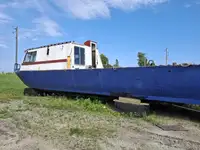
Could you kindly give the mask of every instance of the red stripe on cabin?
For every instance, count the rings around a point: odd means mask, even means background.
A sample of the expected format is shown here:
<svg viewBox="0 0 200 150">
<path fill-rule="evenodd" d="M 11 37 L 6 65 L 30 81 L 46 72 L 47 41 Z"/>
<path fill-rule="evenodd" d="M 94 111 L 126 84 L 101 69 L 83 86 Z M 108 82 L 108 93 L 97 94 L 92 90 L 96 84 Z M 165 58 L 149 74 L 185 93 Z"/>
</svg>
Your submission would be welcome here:
<svg viewBox="0 0 200 150">
<path fill-rule="evenodd" d="M 22 65 L 30 65 L 43 64 L 55 63 L 66 62 L 67 62 L 67 59 L 61 59 L 57 60 L 53 60 L 43 61 L 29 62 L 23 62 Z"/>
</svg>

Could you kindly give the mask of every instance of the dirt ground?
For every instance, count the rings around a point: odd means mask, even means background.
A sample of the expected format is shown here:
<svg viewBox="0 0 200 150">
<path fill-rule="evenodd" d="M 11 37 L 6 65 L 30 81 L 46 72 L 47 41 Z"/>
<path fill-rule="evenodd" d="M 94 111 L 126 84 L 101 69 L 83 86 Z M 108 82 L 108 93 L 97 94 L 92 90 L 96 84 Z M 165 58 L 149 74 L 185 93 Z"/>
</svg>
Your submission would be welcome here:
<svg viewBox="0 0 200 150">
<path fill-rule="evenodd" d="M 188 120 L 178 119 L 179 118 L 167 120 L 172 124 L 181 124 L 188 131 L 165 131 L 152 124 L 141 119 L 135 118 L 116 117 L 86 112 L 63 110 L 54 110 L 42 107 L 33 107 L 20 101 L 13 101 L 9 103 L 0 103 L 1 116 L 0 119 L 0 150 L 73 150 L 93 150 L 97 149 L 106 150 L 200 150 L 200 124 Z"/>
</svg>

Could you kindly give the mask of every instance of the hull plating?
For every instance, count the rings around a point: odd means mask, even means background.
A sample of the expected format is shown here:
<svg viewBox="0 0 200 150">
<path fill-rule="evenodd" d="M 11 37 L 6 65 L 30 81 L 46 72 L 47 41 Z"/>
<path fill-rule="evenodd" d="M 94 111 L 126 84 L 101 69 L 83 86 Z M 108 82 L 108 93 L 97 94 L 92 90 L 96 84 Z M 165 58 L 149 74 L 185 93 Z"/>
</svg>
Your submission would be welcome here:
<svg viewBox="0 0 200 150">
<path fill-rule="evenodd" d="M 145 67 L 127 68 L 111 69 L 79 70 L 63 70 L 41 71 L 19 71 L 17 74 L 19 77 L 28 87 L 45 90 L 59 91 L 74 92 L 82 93 L 120 96 L 134 97 L 138 98 L 142 98 L 148 100 L 156 100 L 168 102 L 173 102 L 189 104 L 200 104 L 200 76 L 199 78 L 200 70 L 200 66 L 182 67 L 178 67 L 168 66 L 166 67 Z"/>
</svg>

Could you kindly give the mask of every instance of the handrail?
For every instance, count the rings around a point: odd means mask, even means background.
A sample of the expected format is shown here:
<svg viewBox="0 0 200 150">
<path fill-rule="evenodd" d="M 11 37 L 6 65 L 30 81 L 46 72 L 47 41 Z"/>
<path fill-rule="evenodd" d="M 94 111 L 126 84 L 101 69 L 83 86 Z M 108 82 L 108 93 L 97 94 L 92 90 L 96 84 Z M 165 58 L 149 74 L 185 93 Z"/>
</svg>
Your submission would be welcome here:
<svg viewBox="0 0 200 150">
<path fill-rule="evenodd" d="M 20 70 L 21 65 L 17 63 L 15 63 L 14 66 L 14 72 L 19 72 Z"/>
</svg>

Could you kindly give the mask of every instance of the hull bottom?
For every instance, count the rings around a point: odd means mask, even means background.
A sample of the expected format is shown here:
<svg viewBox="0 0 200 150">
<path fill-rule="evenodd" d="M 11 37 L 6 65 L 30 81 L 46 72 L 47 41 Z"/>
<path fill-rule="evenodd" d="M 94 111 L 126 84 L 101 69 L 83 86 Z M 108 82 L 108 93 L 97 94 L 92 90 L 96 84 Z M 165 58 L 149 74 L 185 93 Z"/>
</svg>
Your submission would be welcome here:
<svg viewBox="0 0 200 150">
<path fill-rule="evenodd" d="M 93 92 L 85 91 L 73 90 L 61 91 L 57 90 L 57 91 L 50 89 L 37 89 L 35 90 L 40 91 L 48 93 L 55 93 L 59 95 L 59 94 L 64 95 L 73 94 L 91 95 L 96 96 L 107 97 L 107 98 L 109 97 L 113 99 L 118 99 L 119 97 L 134 98 L 141 100 L 143 100 L 150 103 L 151 102 L 162 102 L 173 103 L 190 104 L 195 104 L 200 105 L 200 100 L 196 99 L 192 99 L 186 98 L 188 99 L 182 98 L 176 98 L 168 97 L 150 96 L 145 97 L 143 96 L 137 96 L 129 94 L 121 93 L 108 93 L 102 92 L 104 93 L 98 92 Z"/>
</svg>

